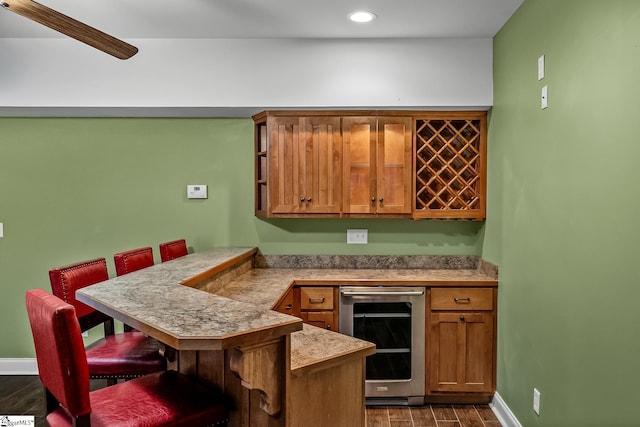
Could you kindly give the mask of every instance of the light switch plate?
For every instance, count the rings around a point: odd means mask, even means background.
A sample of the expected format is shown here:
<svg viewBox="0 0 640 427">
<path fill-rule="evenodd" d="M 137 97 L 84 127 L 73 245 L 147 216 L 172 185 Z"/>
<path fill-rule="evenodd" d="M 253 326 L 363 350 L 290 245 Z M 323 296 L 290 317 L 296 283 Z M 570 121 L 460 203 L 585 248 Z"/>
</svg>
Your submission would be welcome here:
<svg viewBox="0 0 640 427">
<path fill-rule="evenodd" d="M 538 81 L 544 79 L 545 75 L 545 56 L 543 55 L 538 58 Z"/>
<path fill-rule="evenodd" d="M 538 415 L 540 415 L 540 405 L 541 393 L 535 388 L 534 387 L 533 394 L 533 408 L 534 412 Z"/>
<path fill-rule="evenodd" d="M 187 185 L 187 198 L 190 199 L 207 199 L 207 185 Z"/>
<path fill-rule="evenodd" d="M 0 238 L 4 237 L 3 224 L 4 223 L 0 223 Z"/>
</svg>

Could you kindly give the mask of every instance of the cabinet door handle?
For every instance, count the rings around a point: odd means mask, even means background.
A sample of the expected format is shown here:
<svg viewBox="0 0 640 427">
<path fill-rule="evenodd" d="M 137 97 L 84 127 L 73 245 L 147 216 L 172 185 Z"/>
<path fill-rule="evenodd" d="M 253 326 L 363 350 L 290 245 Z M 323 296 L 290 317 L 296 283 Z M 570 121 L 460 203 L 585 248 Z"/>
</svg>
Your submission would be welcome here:
<svg viewBox="0 0 640 427">
<path fill-rule="evenodd" d="M 464 298 L 460 298 L 454 297 L 454 302 L 456 303 L 460 303 L 469 304 L 470 302 L 470 298 L 468 297 Z"/>
<path fill-rule="evenodd" d="M 310 304 L 321 304 L 325 302 L 325 298 L 323 297 L 309 297 L 308 299 Z"/>
<path fill-rule="evenodd" d="M 286 310 L 291 310 L 293 308 L 293 304 L 287 304 L 285 307 Z"/>
<path fill-rule="evenodd" d="M 331 325 L 327 325 L 326 328 L 327 330 L 331 330 L 331 328 L 332 330 Z"/>
<path fill-rule="evenodd" d="M 375 201 L 375 196 L 372 196 L 371 198 L 371 202 L 374 203 Z"/>
<path fill-rule="evenodd" d="M 382 196 L 379 200 L 380 203 L 383 203 L 384 200 Z"/>
<path fill-rule="evenodd" d="M 304 202 L 305 198 L 304 197 L 300 197 L 300 202 Z"/>
<path fill-rule="evenodd" d="M 460 319 L 463 323 L 465 321 L 465 317 L 464 316 L 460 316 Z"/>
<path fill-rule="evenodd" d="M 311 202 L 311 197 L 307 197 L 306 201 L 309 202 Z"/>
</svg>

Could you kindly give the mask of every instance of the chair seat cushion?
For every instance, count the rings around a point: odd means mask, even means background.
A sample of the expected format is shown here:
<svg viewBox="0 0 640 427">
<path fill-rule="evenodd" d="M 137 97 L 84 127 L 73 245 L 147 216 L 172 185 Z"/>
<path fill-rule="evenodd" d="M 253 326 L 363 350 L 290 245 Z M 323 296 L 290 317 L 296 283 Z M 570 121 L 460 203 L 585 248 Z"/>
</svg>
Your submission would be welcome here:
<svg viewBox="0 0 640 427">
<path fill-rule="evenodd" d="M 95 391 L 90 394 L 91 410 L 90 418 L 92 427 L 147 427 L 160 426 L 191 427 L 223 425 L 227 420 L 227 415 L 224 396 L 174 371 L 166 371 L 149 375 Z M 47 415 L 47 420 L 51 427 L 71 426 L 71 419 L 62 407 Z"/>
<path fill-rule="evenodd" d="M 89 373 L 92 378 L 104 378 L 115 377 L 119 378 L 136 377 L 166 369 L 166 363 L 160 352 L 161 344 L 157 341 L 139 332 L 126 332 L 107 336 L 86 347 L 86 351 Z"/>
</svg>

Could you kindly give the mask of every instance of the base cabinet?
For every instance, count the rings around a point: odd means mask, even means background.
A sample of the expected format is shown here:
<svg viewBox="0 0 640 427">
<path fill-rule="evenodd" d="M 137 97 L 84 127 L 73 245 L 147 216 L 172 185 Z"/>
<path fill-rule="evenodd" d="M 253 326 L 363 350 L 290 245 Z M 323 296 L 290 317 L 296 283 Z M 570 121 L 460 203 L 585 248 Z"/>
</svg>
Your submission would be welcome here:
<svg viewBox="0 0 640 427">
<path fill-rule="evenodd" d="M 427 287 L 426 318 L 426 352 L 425 356 L 426 370 L 426 401 L 434 403 L 486 403 L 490 401 L 495 390 L 496 378 L 496 328 L 497 288 L 467 287 Z M 306 323 L 328 330 L 339 331 L 339 285 L 295 285 L 287 291 L 273 308 L 278 311 L 299 317 Z"/>
<path fill-rule="evenodd" d="M 294 287 L 294 301 L 299 301 L 300 312 L 300 318 L 306 323 L 328 330 L 339 331 L 338 324 L 339 319 L 338 310 L 338 295 L 339 287 L 325 286 L 321 287 L 303 286 L 301 287 Z"/>
<path fill-rule="evenodd" d="M 495 389 L 495 331 L 496 327 L 495 304 L 495 290 L 491 288 L 434 288 L 430 290 L 429 307 L 427 318 L 427 392 L 469 392 L 492 393 Z"/>
</svg>

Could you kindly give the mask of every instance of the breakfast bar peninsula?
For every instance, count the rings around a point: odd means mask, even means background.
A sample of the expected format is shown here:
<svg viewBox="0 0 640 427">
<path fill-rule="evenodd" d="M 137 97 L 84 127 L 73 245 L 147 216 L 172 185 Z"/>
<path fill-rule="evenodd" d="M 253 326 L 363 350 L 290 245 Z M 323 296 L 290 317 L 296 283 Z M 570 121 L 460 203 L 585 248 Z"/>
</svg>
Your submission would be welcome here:
<svg viewBox="0 0 640 427">
<path fill-rule="evenodd" d="M 304 324 L 301 319 L 274 311 L 258 299 L 224 297 L 216 292 L 253 268 L 257 248 L 220 248 L 192 254 L 84 288 L 77 292 L 77 299 L 158 340 L 177 352 L 169 367 L 223 389 L 231 401 L 230 426 L 294 426 L 327 425 L 359 427 L 364 425 L 364 376 L 365 358 L 375 352 L 375 344 Z M 268 295 L 268 289 L 251 289 L 249 293 Z M 279 293 L 270 303 L 276 303 Z"/>
</svg>

